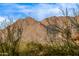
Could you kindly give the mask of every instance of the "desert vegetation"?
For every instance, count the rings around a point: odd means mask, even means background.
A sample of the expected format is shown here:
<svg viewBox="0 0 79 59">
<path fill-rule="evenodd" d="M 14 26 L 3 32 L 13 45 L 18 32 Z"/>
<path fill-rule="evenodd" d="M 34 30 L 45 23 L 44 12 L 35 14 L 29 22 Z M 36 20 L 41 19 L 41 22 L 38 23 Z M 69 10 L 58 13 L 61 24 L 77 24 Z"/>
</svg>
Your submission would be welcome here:
<svg viewBox="0 0 79 59">
<path fill-rule="evenodd" d="M 54 18 L 55 18 L 52 22 L 54 23 L 49 22 L 53 19 L 51 17 L 47 18 L 46 17 L 46 21 L 48 24 L 46 25 L 41 22 L 39 22 L 46 30 L 47 35 L 46 39 L 50 40 L 49 41 L 48 43 L 43 45 L 44 44 L 33 42 L 35 41 L 28 42 L 27 41 L 25 45 L 24 43 L 24 49 L 21 44 L 22 44 L 22 38 L 21 40 L 23 29 L 23 25 L 21 24 L 14 25 L 14 23 L 9 23 L 9 24 L 10 25 L 6 26 L 7 24 L 3 25 L 5 26 L 5 29 L 1 29 L 0 32 L 0 55 L 3 56 L 7 56 L 5 55 L 10 56 L 20 56 L 18 55 L 27 56 L 70 56 L 68 55 L 76 56 L 74 55 L 78 56 L 79 54 L 79 19 L 75 17 L 79 17 L 79 16 L 75 10 L 74 8 L 73 10 L 73 14 L 76 16 L 72 17 L 68 16 L 68 12 L 67 7 L 64 12 L 62 9 L 60 9 L 65 18 L 61 19 L 62 22 L 59 24 L 58 23 L 60 22 L 58 17 L 55 16 Z M 11 21 L 9 22 L 12 22 L 13 19 L 14 18 L 10 19 Z M 24 50 L 22 51 L 20 51 L 19 48 L 22 49 Z"/>
</svg>

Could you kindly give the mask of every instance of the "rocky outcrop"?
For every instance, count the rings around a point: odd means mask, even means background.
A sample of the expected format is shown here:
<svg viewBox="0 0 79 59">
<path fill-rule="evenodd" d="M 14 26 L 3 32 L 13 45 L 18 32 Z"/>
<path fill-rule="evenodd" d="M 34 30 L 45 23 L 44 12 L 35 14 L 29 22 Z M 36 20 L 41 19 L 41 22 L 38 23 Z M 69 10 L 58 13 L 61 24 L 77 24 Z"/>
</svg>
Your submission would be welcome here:
<svg viewBox="0 0 79 59">
<path fill-rule="evenodd" d="M 21 33 L 20 41 L 23 43 L 33 42 L 37 43 L 46 44 L 50 44 L 48 43 L 52 40 L 53 42 L 56 38 L 58 41 L 61 41 L 61 39 L 64 39 L 62 36 L 63 33 L 61 33 L 65 30 L 63 29 L 66 29 L 67 26 L 72 28 L 70 28 L 71 34 L 73 37 L 75 32 L 76 34 L 76 31 L 71 21 L 70 20 L 75 18 L 73 17 L 65 17 L 61 16 L 59 17 L 51 17 L 47 18 L 40 22 L 37 21 L 30 17 L 23 19 L 18 20 L 14 23 L 3 30 L 0 31 L 0 39 L 1 37 L 0 41 L 2 39 L 6 39 L 7 36 L 5 35 L 7 35 L 11 32 L 12 33 L 16 33 L 14 34 L 15 38 L 18 38 L 19 34 L 20 31 L 18 30 L 22 30 Z M 56 25 L 60 28 L 57 29 L 60 31 L 55 31 L 56 30 L 54 26 Z M 79 17 L 75 17 L 78 21 L 79 21 Z M 54 34 L 50 35 L 52 32 Z M 50 34 L 47 33 L 49 33 L 49 32 L 50 31 Z M 52 25 L 52 29 L 51 27 Z M 54 31 L 52 31 L 53 29 Z M 76 38 L 76 35 L 75 36 Z M 52 38 L 54 39 L 51 39 Z"/>
</svg>

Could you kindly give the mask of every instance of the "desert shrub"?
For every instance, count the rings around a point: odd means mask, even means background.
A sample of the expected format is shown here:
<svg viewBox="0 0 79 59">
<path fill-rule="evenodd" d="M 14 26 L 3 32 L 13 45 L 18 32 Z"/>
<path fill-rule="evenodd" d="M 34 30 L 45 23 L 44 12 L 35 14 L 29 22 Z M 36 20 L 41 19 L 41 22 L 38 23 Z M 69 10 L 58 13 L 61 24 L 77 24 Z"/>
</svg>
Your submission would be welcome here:
<svg viewBox="0 0 79 59">
<path fill-rule="evenodd" d="M 13 56 L 16 55 L 20 54 L 16 51 L 19 46 L 19 44 L 21 37 L 22 32 L 22 28 L 17 27 L 17 29 L 15 25 L 11 31 L 11 29 L 9 25 L 6 29 L 7 33 L 5 34 L 5 33 L 4 31 L 3 34 L 4 34 L 6 35 L 4 40 L 4 42 L 1 41 L 2 39 L 1 37 L 0 41 L 0 49 L 1 53 L 0 51 L 1 55 L 5 55 L 5 52 L 7 56 L 8 54 L 10 56 L 11 55 Z"/>
<path fill-rule="evenodd" d="M 75 56 L 76 55 L 76 56 L 79 55 L 79 47 L 75 45 L 73 45 L 72 43 L 69 42 L 69 45 L 68 45 L 68 43 L 65 43 L 63 46 L 53 46 L 53 45 L 42 45 L 38 43 L 34 43 L 34 42 L 29 43 L 26 45 L 27 48 L 25 49 L 25 51 L 21 53 L 19 53 L 19 55 L 24 55 L 24 56 Z M 69 46 L 70 45 L 70 46 Z"/>
</svg>

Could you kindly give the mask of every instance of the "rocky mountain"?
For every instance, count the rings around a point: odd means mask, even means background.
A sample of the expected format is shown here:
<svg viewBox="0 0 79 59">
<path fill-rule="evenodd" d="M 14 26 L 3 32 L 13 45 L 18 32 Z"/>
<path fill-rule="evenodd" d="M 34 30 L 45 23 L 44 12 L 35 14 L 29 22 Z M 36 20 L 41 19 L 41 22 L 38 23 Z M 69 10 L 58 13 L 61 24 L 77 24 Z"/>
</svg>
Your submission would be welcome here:
<svg viewBox="0 0 79 59">
<path fill-rule="evenodd" d="M 68 17 L 62 16 L 57 17 L 53 16 L 55 17 L 50 17 L 45 19 L 41 21 L 37 21 L 34 19 L 30 17 L 24 18 L 26 19 L 17 20 L 17 21 L 6 28 L 2 30 L 0 30 L 0 40 L 3 42 L 5 42 L 6 38 L 7 38 L 11 39 L 15 41 L 19 39 L 20 39 L 20 43 L 22 43 L 19 45 L 25 46 L 23 44 L 31 42 L 39 43 L 44 44 L 49 44 L 50 42 L 55 40 L 56 39 L 58 41 L 63 41 L 61 39 L 65 40 L 66 39 L 66 35 L 64 31 L 68 29 L 70 29 L 70 32 L 67 33 L 70 33 L 71 31 L 71 37 L 74 38 L 79 37 L 79 35 L 76 28 L 78 24 L 77 24 L 79 20 L 79 17 L 78 16 L 74 17 L 70 17 L 66 16 Z M 62 36 L 64 34 L 64 39 Z M 12 39 L 11 37 L 12 35 Z M 68 35 L 69 37 L 69 34 Z M 7 37 L 8 36 L 10 37 Z"/>
</svg>

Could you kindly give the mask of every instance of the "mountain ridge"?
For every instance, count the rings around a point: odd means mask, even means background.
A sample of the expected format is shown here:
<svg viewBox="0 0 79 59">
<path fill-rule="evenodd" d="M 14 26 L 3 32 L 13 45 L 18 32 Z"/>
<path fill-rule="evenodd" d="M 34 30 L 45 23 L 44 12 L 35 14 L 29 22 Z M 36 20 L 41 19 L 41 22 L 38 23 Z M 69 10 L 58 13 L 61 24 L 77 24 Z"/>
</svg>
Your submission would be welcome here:
<svg viewBox="0 0 79 59">
<path fill-rule="evenodd" d="M 70 25 L 70 21 L 68 20 L 67 20 L 69 16 L 67 17 L 62 16 L 64 17 L 61 16 L 59 17 L 54 16 L 54 17 L 45 18 L 44 20 L 40 21 L 36 21 L 34 18 L 30 17 L 20 20 L 18 20 L 14 23 L 2 30 L 1 30 L 0 34 L 4 34 L 0 36 L 2 37 L 0 38 L 4 38 L 3 39 L 7 37 L 6 34 L 7 36 L 8 31 L 7 31 L 9 28 L 9 32 L 15 31 L 20 29 L 22 29 L 21 38 L 20 38 L 22 43 L 24 43 L 33 42 L 31 41 L 38 43 L 44 44 L 48 44 L 49 41 L 50 43 L 50 39 L 48 35 L 48 27 L 50 31 L 50 24 L 51 26 L 54 25 L 59 25 L 57 26 L 61 27 L 61 29 L 66 27 L 66 23 L 67 21 Z M 58 38 L 63 39 L 61 36 L 61 33 L 58 32 L 56 35 L 56 39 L 58 39 L 60 39 Z M 79 19 L 78 15 L 77 17 L 74 18 L 77 18 L 79 21 Z M 53 35 L 51 36 L 55 38 Z M 73 31 L 72 28 L 71 31 Z M 2 33 L 3 30 L 4 33 Z M 52 29 L 55 27 L 51 28 Z M 72 18 L 73 18 L 73 17 L 72 16 Z M 17 32 L 15 32 L 15 33 L 16 33 Z M 59 41 L 60 41 L 61 40 L 59 40 Z"/>
</svg>

